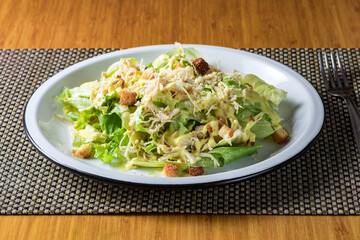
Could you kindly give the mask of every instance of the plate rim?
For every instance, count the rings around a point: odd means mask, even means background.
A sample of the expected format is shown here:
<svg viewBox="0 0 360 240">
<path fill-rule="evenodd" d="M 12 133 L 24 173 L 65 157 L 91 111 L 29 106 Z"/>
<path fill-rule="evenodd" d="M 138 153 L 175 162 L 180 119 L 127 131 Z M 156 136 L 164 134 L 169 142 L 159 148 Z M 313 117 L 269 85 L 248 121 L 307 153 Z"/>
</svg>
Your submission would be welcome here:
<svg viewBox="0 0 360 240">
<path fill-rule="evenodd" d="M 29 103 L 33 96 L 44 83 L 66 70 L 70 71 L 72 68 L 81 67 L 93 59 L 98 58 L 101 62 L 101 58 L 111 57 L 111 55 L 115 55 L 128 50 L 145 49 L 156 47 L 172 47 L 175 45 L 169 44 L 164 44 L 162 45 L 152 45 L 118 50 L 89 58 L 73 64 L 63 69 L 50 77 L 36 89 L 33 92 L 27 101 L 23 111 L 23 118 L 22 120 L 24 129 L 27 136 L 34 147 L 44 156 L 59 166 L 79 175 L 98 180 L 102 182 L 119 185 L 132 186 L 143 188 L 156 188 L 177 189 L 200 188 L 204 188 L 224 185 L 242 181 L 252 178 L 257 177 L 276 170 L 288 164 L 302 155 L 314 144 L 322 132 L 324 127 L 325 114 L 326 114 L 323 100 L 321 96 L 314 86 L 303 76 L 288 66 L 270 58 L 254 53 L 242 49 L 230 48 L 220 46 L 193 44 L 181 44 L 185 47 L 197 46 L 215 48 L 228 51 L 232 51 L 236 50 L 246 54 L 247 55 L 259 57 L 276 65 L 286 69 L 294 74 L 294 73 L 305 80 L 320 100 L 323 117 L 321 120 L 321 126 L 315 136 L 311 139 L 309 141 L 307 145 L 293 156 L 273 166 L 257 172 L 227 179 L 223 179 L 198 183 L 167 183 L 163 184 L 155 183 L 135 182 L 110 178 L 103 175 L 97 175 L 69 165 L 65 165 L 58 161 L 43 149 L 36 141 L 30 133 L 26 121 L 26 114 Z"/>
</svg>

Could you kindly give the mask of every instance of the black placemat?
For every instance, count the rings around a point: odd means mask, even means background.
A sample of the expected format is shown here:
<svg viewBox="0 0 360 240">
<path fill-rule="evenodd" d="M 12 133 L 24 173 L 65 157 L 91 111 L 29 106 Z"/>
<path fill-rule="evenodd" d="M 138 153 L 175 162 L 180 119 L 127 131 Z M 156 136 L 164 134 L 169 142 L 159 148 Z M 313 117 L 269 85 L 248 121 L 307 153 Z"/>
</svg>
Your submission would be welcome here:
<svg viewBox="0 0 360 240">
<path fill-rule="evenodd" d="M 360 214 L 360 182 L 359 163 L 360 155 L 356 149 L 347 109 L 344 102 L 330 96 L 326 93 L 322 83 L 317 60 L 317 49 L 245 49 L 245 50 L 271 58 L 283 63 L 298 72 L 311 82 L 321 95 L 325 105 L 326 117 L 323 132 L 316 143 L 301 157 L 278 170 L 256 178 L 233 184 L 204 189 L 176 190 L 151 190 L 107 184 L 74 174 L 61 168 L 39 154 L 26 137 L 23 129 L 22 120 L 24 105 L 34 90 L 50 77 L 61 70 L 79 61 L 115 50 L 112 49 L 25 49 L 23 50 L 0 50 L 0 80 L 1 84 L 0 95 L 0 145 L 1 149 L 0 162 L 0 214 L 93 214 L 116 213 L 202 213 L 225 214 Z M 352 79 L 358 106 L 360 101 L 360 49 L 340 49 L 340 53 L 348 78 Z"/>
</svg>

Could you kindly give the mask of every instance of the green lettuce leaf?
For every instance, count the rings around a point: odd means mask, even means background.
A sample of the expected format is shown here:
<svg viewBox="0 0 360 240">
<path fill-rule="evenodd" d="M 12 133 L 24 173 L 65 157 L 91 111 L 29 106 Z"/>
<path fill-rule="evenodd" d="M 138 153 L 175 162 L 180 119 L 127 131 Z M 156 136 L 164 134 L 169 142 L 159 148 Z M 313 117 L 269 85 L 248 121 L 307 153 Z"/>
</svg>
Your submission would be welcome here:
<svg viewBox="0 0 360 240">
<path fill-rule="evenodd" d="M 281 119 L 275 111 L 271 106 L 268 100 L 262 95 L 254 91 L 249 89 L 245 89 L 244 91 L 243 89 L 244 98 L 240 97 L 236 100 L 240 105 L 244 106 L 244 108 L 252 112 L 253 116 L 254 116 L 261 112 L 268 114 L 271 119 L 272 123 L 276 126 L 280 123 Z M 245 102 L 244 100 L 245 97 Z"/>
<path fill-rule="evenodd" d="M 222 82 L 223 82 L 230 87 L 235 88 L 241 88 L 241 84 L 233 78 L 231 77 L 226 76 L 226 77 L 223 78 Z"/>
<path fill-rule="evenodd" d="M 238 77 L 242 84 L 243 84 L 247 83 L 251 85 L 256 92 L 263 95 L 266 99 L 272 102 L 275 108 L 277 108 L 279 104 L 282 100 L 286 98 L 287 92 L 281 89 L 279 89 L 274 86 L 268 84 L 261 79 L 255 75 L 251 74 L 247 74 L 244 78 Z"/>
<path fill-rule="evenodd" d="M 120 144 L 120 146 L 125 146 L 127 145 L 129 141 L 129 137 L 124 135 L 124 134 L 126 131 L 127 130 L 123 128 L 121 129 L 117 129 L 112 135 L 112 139 L 118 144 Z"/>
<path fill-rule="evenodd" d="M 240 158 L 242 157 L 254 155 L 256 152 L 257 154 L 257 149 L 258 149 L 262 147 L 262 145 L 259 145 L 255 146 L 235 147 L 221 147 L 215 148 L 207 153 L 211 154 L 217 159 L 221 166 L 225 164 Z"/>
<path fill-rule="evenodd" d="M 144 120 L 144 116 L 142 114 L 143 108 L 145 107 L 141 106 L 137 108 L 133 115 L 133 118 L 135 122 L 134 127 L 135 131 L 148 133 L 148 129 L 142 126 L 142 124 Z"/>
<path fill-rule="evenodd" d="M 87 109 L 79 112 L 79 116 L 75 125 L 75 129 L 79 130 L 80 129 L 84 129 L 86 126 L 87 123 L 95 128 L 100 128 L 99 121 L 97 114 L 97 110 L 93 107 L 94 108 Z"/>
<path fill-rule="evenodd" d="M 105 77 L 108 78 L 112 76 L 119 68 L 119 62 L 116 62 L 114 63 L 107 69 Z"/>
<path fill-rule="evenodd" d="M 194 165 L 193 163 L 192 167 L 204 167 L 204 168 L 208 167 L 212 167 L 214 166 L 214 162 L 211 158 L 205 157 L 201 157 L 200 160 L 198 160 Z"/>
<path fill-rule="evenodd" d="M 184 61 L 184 66 L 191 65 L 189 62 L 192 59 L 196 59 L 202 57 L 203 57 L 202 54 L 195 49 L 193 48 L 184 48 L 183 50 L 180 48 L 174 48 L 164 54 L 162 54 L 158 57 L 151 63 L 147 66 L 150 67 L 154 67 L 157 73 L 160 69 L 165 66 L 169 64 L 169 59 L 174 56 L 179 55 L 183 57 L 188 60 L 188 61 Z M 176 63 L 180 60 L 178 59 L 177 59 Z"/>
<path fill-rule="evenodd" d="M 77 109 L 78 108 L 76 108 L 71 105 L 65 105 L 63 109 L 64 115 L 74 121 L 77 121 L 79 117 L 80 113 Z"/>
<path fill-rule="evenodd" d="M 164 162 L 156 161 L 147 161 L 131 160 L 131 164 L 134 166 L 152 168 L 162 168 L 168 163 L 172 163 L 177 165 L 180 172 L 188 169 L 190 165 L 185 163 L 181 163 L 168 161 Z"/>
<path fill-rule="evenodd" d="M 267 137 L 274 133 L 273 125 L 270 118 L 267 114 L 264 114 L 262 117 L 255 121 L 255 123 L 250 129 L 251 132 L 255 134 L 257 140 L 266 138 Z"/>
<path fill-rule="evenodd" d="M 169 127 L 172 132 L 174 132 L 178 131 L 182 134 L 184 134 L 188 133 L 188 130 L 185 125 L 188 120 L 188 118 L 179 113 L 175 116 L 170 124 L 170 127 Z"/>
<path fill-rule="evenodd" d="M 78 87 L 71 89 L 64 87 L 63 92 L 55 98 L 57 101 L 61 101 L 62 103 L 66 105 L 70 105 L 80 110 L 86 109 L 90 107 L 91 105 L 90 99 L 91 89 L 84 87 Z"/>
<path fill-rule="evenodd" d="M 126 159 L 122 154 L 119 149 L 119 145 L 113 142 L 105 144 L 99 144 L 95 146 L 95 152 L 94 157 L 99 159 L 103 161 L 105 163 L 110 164 L 114 158 L 121 159 L 119 160 L 125 161 Z"/>
<path fill-rule="evenodd" d="M 122 128 L 122 121 L 120 117 L 117 114 L 113 113 L 109 115 L 104 115 L 103 113 L 99 112 L 98 113 L 98 118 L 100 123 L 101 129 L 109 135 L 111 135 L 116 131 L 121 128 Z"/>
<path fill-rule="evenodd" d="M 264 114 L 258 119 L 254 122 L 250 122 L 252 118 L 253 120 L 260 112 L 257 108 L 253 106 L 249 108 L 249 106 L 245 106 L 243 109 L 239 109 L 238 112 L 235 112 L 235 115 L 238 120 L 239 123 L 244 130 L 248 124 L 251 124 L 250 131 L 255 134 L 257 140 L 266 138 L 274 132 L 274 127 L 272 123 L 271 119 L 268 114 Z"/>
<path fill-rule="evenodd" d="M 150 152 L 156 149 L 157 149 L 157 145 L 155 143 L 151 143 L 151 144 L 147 146 L 145 150 L 146 152 Z"/>
<path fill-rule="evenodd" d="M 168 55 L 170 57 L 177 55 L 181 55 L 185 57 L 187 60 L 201 58 L 199 57 L 203 57 L 202 54 L 195 49 L 193 48 L 183 48 L 183 52 L 181 48 L 174 48 L 172 49 L 165 54 Z"/>
</svg>

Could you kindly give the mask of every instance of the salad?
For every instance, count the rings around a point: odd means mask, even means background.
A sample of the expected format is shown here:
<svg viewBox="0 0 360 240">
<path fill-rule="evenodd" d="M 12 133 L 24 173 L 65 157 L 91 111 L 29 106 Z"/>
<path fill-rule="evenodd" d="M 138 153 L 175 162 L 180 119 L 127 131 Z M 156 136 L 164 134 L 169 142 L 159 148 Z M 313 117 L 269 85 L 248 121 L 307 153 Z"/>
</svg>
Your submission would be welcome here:
<svg viewBox="0 0 360 240">
<path fill-rule="evenodd" d="M 250 74 L 246 75 L 236 71 L 228 73 L 206 62 L 197 50 L 179 46 L 155 59 L 152 63 L 145 65 L 133 58 L 122 58 L 110 66 L 107 71 L 102 73 L 99 80 L 87 82 L 78 87 L 70 89 L 65 87 L 62 93 L 55 98 L 63 104 L 64 116 L 55 115 L 71 124 L 70 129 L 72 133 L 73 156 L 81 158 L 97 158 L 108 164 L 122 165 L 125 170 L 141 167 L 162 169 L 162 174 L 167 177 L 186 175 L 196 176 L 206 174 L 206 167 L 220 167 L 241 157 L 254 155 L 262 145 L 256 144 L 257 140 L 268 138 L 280 144 L 288 140 L 289 136 L 285 129 L 280 125 L 281 119 L 277 113 L 279 104 L 286 96 L 286 92 L 266 83 L 255 75 Z"/>
</svg>

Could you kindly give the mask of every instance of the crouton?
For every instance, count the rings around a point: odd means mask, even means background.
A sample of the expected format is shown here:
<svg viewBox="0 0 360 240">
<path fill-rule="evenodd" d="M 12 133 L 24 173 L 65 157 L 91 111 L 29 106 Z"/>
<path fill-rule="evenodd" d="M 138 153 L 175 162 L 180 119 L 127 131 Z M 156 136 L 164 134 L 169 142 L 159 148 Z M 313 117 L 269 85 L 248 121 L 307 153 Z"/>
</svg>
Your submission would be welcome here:
<svg viewBox="0 0 360 240">
<path fill-rule="evenodd" d="M 223 138 L 231 138 L 233 135 L 234 134 L 234 130 L 224 125 L 223 125 L 219 131 L 219 136 L 221 136 Z"/>
<path fill-rule="evenodd" d="M 87 159 L 85 158 L 90 158 L 91 156 L 91 146 L 88 144 L 85 144 L 81 145 L 81 147 L 77 149 L 73 149 L 72 152 L 73 156 L 80 158 Z"/>
<path fill-rule="evenodd" d="M 207 62 L 202 58 L 198 58 L 192 61 L 192 62 L 197 72 L 202 75 L 206 74 L 210 69 L 210 68 Z"/>
<path fill-rule="evenodd" d="M 189 174 L 193 176 L 197 176 L 205 174 L 204 173 L 204 168 L 202 167 L 192 167 L 194 168 L 189 168 L 188 171 Z"/>
<path fill-rule="evenodd" d="M 273 141 L 279 144 L 281 144 L 285 143 L 289 140 L 289 136 L 286 130 L 282 128 L 281 128 L 277 130 L 272 134 Z"/>
<path fill-rule="evenodd" d="M 179 172 L 177 165 L 172 163 L 167 163 L 164 167 L 162 171 L 162 174 L 166 177 L 174 177 L 178 176 L 178 172 Z"/>
<path fill-rule="evenodd" d="M 123 105 L 133 105 L 136 103 L 136 99 L 137 95 L 136 92 L 133 92 L 126 89 L 122 89 L 124 90 L 121 90 L 120 100 L 120 104 Z"/>
</svg>

